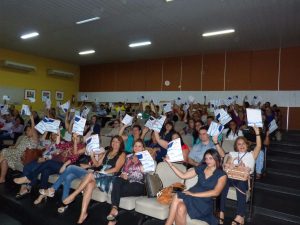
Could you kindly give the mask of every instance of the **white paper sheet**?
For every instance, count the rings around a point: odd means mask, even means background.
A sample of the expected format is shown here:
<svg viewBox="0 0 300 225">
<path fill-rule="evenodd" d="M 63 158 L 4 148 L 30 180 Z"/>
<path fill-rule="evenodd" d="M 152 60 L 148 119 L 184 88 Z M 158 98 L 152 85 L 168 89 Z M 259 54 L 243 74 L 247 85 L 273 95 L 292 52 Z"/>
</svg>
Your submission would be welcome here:
<svg viewBox="0 0 300 225">
<path fill-rule="evenodd" d="M 151 130 L 153 130 L 153 125 L 156 120 L 156 118 L 155 118 L 151 116 L 150 116 L 145 125 L 147 127 Z"/>
<path fill-rule="evenodd" d="M 155 163 L 149 152 L 146 149 L 145 151 L 139 152 L 135 154 L 138 158 L 140 162 L 141 162 L 143 166 L 144 172 L 151 172 L 155 171 Z"/>
<path fill-rule="evenodd" d="M 260 103 L 262 102 L 262 97 L 258 96 L 254 96 L 251 103 L 252 105 L 256 106 Z"/>
<path fill-rule="evenodd" d="M 164 113 L 172 112 L 172 103 L 170 102 L 163 104 L 163 109 Z"/>
<path fill-rule="evenodd" d="M 263 127 L 262 118 L 261 110 L 259 109 L 252 109 L 248 108 L 246 109 L 248 125 L 249 126 L 253 127 L 255 125 L 258 127 Z"/>
<path fill-rule="evenodd" d="M 166 119 L 166 116 L 161 116 L 157 118 L 153 123 L 152 129 L 155 131 L 160 132 L 160 130 L 161 130 Z"/>
<path fill-rule="evenodd" d="M 132 125 L 133 117 L 128 115 L 129 114 L 126 114 L 122 121 L 122 123 L 128 126 Z"/>
<path fill-rule="evenodd" d="M 87 118 L 89 111 L 90 113 L 90 108 L 86 106 L 85 105 L 81 114 L 81 117 L 86 118 Z"/>
<path fill-rule="evenodd" d="M 21 110 L 21 115 L 23 115 L 30 116 L 31 114 L 31 113 L 30 109 L 28 105 L 23 104 Z"/>
<path fill-rule="evenodd" d="M 7 95 L 3 95 L 3 100 L 6 101 L 10 101 L 10 97 Z"/>
<path fill-rule="evenodd" d="M 170 142 L 169 141 L 167 152 L 168 157 L 170 162 L 177 162 L 182 161 L 184 160 L 182 152 L 181 143 L 181 142 L 180 138 L 178 138 L 174 140 Z"/>
<path fill-rule="evenodd" d="M 93 135 L 91 135 L 86 141 L 86 152 L 87 152 L 89 156 L 90 155 L 92 151 L 93 152 L 96 154 L 100 154 L 101 153 L 100 148 L 100 142 L 99 135 L 97 134 Z"/>
<path fill-rule="evenodd" d="M 69 110 L 70 106 L 70 101 L 65 102 L 64 104 L 62 104 L 59 106 L 65 113 Z"/>
<path fill-rule="evenodd" d="M 270 123 L 269 126 L 269 132 L 270 134 L 277 130 L 278 128 L 278 126 L 274 118 Z"/>
<path fill-rule="evenodd" d="M 207 135 L 214 136 L 218 135 L 223 131 L 224 127 L 222 124 L 219 124 L 213 121 L 212 121 L 209 128 L 207 132 L 209 134 Z"/>
<path fill-rule="evenodd" d="M 84 128 L 86 123 L 86 119 L 81 117 L 77 115 L 75 115 L 73 127 L 72 132 L 77 134 L 79 135 L 83 135 Z"/>
<path fill-rule="evenodd" d="M 218 121 L 223 125 L 225 125 L 232 120 L 232 119 L 228 113 L 223 109 L 216 109 L 215 112 L 215 116 Z"/>
<path fill-rule="evenodd" d="M 48 132 L 57 133 L 59 131 L 59 127 L 61 122 L 60 120 L 57 120 L 45 117 L 45 118 L 36 125 L 35 128 L 37 130 L 42 134 L 47 131 Z"/>
</svg>

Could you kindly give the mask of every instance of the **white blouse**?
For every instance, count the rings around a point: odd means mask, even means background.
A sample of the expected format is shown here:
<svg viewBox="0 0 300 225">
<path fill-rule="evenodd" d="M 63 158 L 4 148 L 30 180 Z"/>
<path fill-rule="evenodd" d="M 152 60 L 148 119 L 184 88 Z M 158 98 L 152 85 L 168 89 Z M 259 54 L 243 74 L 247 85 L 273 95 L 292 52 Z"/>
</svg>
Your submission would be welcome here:
<svg viewBox="0 0 300 225">
<path fill-rule="evenodd" d="M 246 165 L 245 166 L 251 169 L 251 172 L 249 173 L 253 173 L 254 172 L 255 160 L 253 156 L 252 150 L 251 152 L 231 152 L 229 153 L 233 160 L 233 164 L 236 165 L 237 165 L 241 162 L 242 162 Z"/>
</svg>

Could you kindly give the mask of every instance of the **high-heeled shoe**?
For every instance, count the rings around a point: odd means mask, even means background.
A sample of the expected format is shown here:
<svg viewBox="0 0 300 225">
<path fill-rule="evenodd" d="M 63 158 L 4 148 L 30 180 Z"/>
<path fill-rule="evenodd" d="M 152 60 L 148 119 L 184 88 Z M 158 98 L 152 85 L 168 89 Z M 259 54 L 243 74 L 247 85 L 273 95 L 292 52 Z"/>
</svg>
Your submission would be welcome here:
<svg viewBox="0 0 300 225">
<path fill-rule="evenodd" d="M 34 201 L 34 205 L 37 205 L 43 202 L 46 202 L 47 200 L 47 196 L 43 195 L 39 195 L 39 197 Z"/>
</svg>

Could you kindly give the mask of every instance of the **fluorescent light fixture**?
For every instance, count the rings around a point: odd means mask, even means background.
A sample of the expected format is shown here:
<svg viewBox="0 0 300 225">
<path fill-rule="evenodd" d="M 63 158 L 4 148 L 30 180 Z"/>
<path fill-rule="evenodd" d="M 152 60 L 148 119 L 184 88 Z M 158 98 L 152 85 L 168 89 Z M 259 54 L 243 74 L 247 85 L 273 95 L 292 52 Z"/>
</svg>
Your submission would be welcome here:
<svg viewBox="0 0 300 225">
<path fill-rule="evenodd" d="M 36 32 L 32 32 L 32 33 L 25 34 L 21 36 L 21 39 L 27 39 L 35 37 L 39 35 L 40 34 Z"/>
<path fill-rule="evenodd" d="M 99 18 L 101 17 L 94 17 L 92 18 L 91 18 L 84 20 L 76 22 L 76 24 L 81 24 L 91 22 L 97 20 L 101 19 Z"/>
<path fill-rule="evenodd" d="M 166 2 L 170 2 L 174 0 L 165 0 Z"/>
<path fill-rule="evenodd" d="M 129 44 L 129 48 L 130 46 L 131 48 L 144 46 L 151 45 L 151 42 L 149 41 L 144 41 L 146 42 L 141 42 L 133 43 Z"/>
<path fill-rule="evenodd" d="M 95 50 L 85 50 L 87 51 L 82 51 L 77 54 L 81 55 L 84 55 L 91 54 L 95 53 Z"/>
<path fill-rule="evenodd" d="M 202 36 L 204 37 L 213 36 L 225 34 L 232 33 L 236 31 L 233 29 L 226 29 L 228 30 L 223 30 L 211 32 L 203 33 Z"/>
</svg>

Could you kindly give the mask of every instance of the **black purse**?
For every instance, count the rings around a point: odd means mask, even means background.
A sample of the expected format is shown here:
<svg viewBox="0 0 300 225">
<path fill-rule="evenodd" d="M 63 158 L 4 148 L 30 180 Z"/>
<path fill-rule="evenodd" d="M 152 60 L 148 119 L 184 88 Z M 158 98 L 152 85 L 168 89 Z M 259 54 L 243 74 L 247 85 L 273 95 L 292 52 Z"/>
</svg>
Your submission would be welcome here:
<svg viewBox="0 0 300 225">
<path fill-rule="evenodd" d="M 148 198 L 152 198 L 157 196 L 157 194 L 163 187 L 162 181 L 161 180 L 158 174 L 154 174 L 146 173 L 145 176 L 145 185 Z"/>
</svg>

